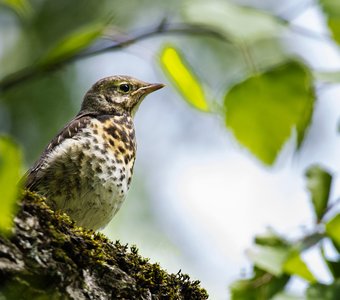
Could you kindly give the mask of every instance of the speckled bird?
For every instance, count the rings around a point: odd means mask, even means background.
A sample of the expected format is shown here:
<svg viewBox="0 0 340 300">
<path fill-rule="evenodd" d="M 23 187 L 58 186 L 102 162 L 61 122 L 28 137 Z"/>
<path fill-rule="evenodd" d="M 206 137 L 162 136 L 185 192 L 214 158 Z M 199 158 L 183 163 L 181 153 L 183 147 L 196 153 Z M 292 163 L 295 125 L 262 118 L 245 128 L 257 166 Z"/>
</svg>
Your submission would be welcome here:
<svg viewBox="0 0 340 300">
<path fill-rule="evenodd" d="M 136 144 L 133 117 L 139 105 L 146 95 L 163 87 L 163 84 L 150 84 L 128 76 L 113 76 L 102 79 L 95 83 L 85 95 L 80 112 L 59 133 L 48 145 L 36 163 L 27 173 L 25 177 L 25 186 L 28 190 L 36 192 L 46 198 L 48 204 L 55 210 L 59 209 L 65 212 L 80 226 L 95 230 L 105 227 L 119 209 L 127 194 L 131 180 L 136 154 Z"/>
</svg>

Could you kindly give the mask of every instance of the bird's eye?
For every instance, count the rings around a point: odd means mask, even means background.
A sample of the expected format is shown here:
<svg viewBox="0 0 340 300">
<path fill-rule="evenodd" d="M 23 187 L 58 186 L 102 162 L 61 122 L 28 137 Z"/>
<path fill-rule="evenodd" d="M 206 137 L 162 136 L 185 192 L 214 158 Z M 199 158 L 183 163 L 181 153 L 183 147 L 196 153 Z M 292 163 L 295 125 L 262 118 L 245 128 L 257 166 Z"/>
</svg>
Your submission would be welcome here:
<svg viewBox="0 0 340 300">
<path fill-rule="evenodd" d="M 131 86 L 129 84 L 123 83 L 125 84 L 120 84 L 119 86 L 119 90 L 124 93 L 128 93 L 131 89 Z"/>
</svg>

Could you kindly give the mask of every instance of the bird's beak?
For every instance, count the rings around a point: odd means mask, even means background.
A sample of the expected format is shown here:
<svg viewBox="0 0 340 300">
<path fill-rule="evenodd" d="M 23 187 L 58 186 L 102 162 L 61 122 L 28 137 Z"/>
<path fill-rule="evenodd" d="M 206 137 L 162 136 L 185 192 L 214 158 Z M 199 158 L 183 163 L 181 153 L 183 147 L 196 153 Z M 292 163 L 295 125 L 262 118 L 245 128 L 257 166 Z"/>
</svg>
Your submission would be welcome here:
<svg viewBox="0 0 340 300">
<path fill-rule="evenodd" d="M 136 92 L 141 93 L 145 95 L 149 94 L 150 93 L 160 89 L 164 87 L 166 85 L 159 83 L 151 83 L 153 84 L 149 84 L 140 88 L 136 91 L 135 90 L 135 94 Z"/>
<path fill-rule="evenodd" d="M 145 87 L 145 89 L 146 93 L 150 93 L 160 89 L 164 87 L 166 85 L 159 83 L 153 83 Z"/>
<path fill-rule="evenodd" d="M 153 83 L 151 84 L 146 84 L 132 93 L 131 94 L 133 97 L 135 94 L 139 94 L 138 98 L 136 102 L 132 107 L 132 116 L 134 116 L 137 110 L 139 105 L 146 95 L 164 87 L 166 85 L 158 83 Z"/>
</svg>

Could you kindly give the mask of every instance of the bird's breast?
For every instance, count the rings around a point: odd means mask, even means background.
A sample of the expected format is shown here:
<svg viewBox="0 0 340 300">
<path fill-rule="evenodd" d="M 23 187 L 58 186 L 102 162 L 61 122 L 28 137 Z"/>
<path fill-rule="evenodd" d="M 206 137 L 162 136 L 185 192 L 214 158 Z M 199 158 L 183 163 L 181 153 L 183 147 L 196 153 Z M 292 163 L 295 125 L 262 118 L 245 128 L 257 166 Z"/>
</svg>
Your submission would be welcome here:
<svg viewBox="0 0 340 300">
<path fill-rule="evenodd" d="M 119 209 L 127 194 L 131 180 L 135 158 L 136 147 L 133 124 L 121 119 L 109 118 L 98 119 L 94 118 L 89 125 L 71 139 L 67 139 L 62 143 L 50 154 L 46 174 L 48 178 L 55 178 L 47 182 L 46 191 L 48 198 L 53 200 L 57 208 L 66 211 L 79 225 L 95 229 L 105 226 Z M 62 180 L 64 182 L 54 182 Z"/>
</svg>

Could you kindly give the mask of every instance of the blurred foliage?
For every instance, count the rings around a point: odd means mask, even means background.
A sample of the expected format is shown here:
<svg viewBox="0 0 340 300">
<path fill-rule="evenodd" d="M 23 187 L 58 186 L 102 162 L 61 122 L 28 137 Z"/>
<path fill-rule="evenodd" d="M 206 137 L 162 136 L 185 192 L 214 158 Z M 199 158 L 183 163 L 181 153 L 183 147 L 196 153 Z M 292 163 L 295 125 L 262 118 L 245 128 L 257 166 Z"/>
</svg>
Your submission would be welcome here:
<svg viewBox="0 0 340 300">
<path fill-rule="evenodd" d="M 104 0 L 99 3 L 93 0 L 82 1 L 24 0 L 1 0 L 0 8 L 0 132 L 11 135 L 24 146 L 26 161 L 31 162 L 65 121 L 75 114 L 80 102 L 71 101 L 74 91 L 80 88 L 76 83 L 77 75 L 74 62 L 103 52 L 117 50 L 148 37 L 172 33 L 161 47 L 160 62 L 163 70 L 187 103 L 196 109 L 222 118 L 227 130 L 232 131 L 237 141 L 266 165 L 274 164 L 284 144 L 296 133 L 296 149 L 302 144 L 312 118 L 316 97 L 314 87 L 318 81 L 338 84 L 340 71 L 322 72 L 305 63 L 303 57 L 292 57 L 281 43 L 285 32 L 294 31 L 293 23 L 269 11 L 264 11 L 254 7 L 247 7 L 223 0 L 204 1 L 198 0 L 156 2 L 152 0 L 113 1 Z M 315 166 L 307 171 L 307 186 L 311 193 L 311 202 L 316 216 L 314 232 L 296 241 L 290 241 L 275 233 L 255 237 L 255 246 L 248 251 L 249 257 L 253 264 L 253 274 L 250 278 L 237 281 L 231 287 L 232 299 L 298 299 L 293 295 L 288 295 L 283 290 L 294 276 L 302 278 L 309 284 L 306 293 L 307 299 L 339 299 L 340 260 L 329 259 L 322 249 L 323 240 L 331 240 L 340 257 L 340 220 L 329 200 L 332 176 L 321 167 Z M 4 138 L 0 145 L 0 188 L 8 190 L 2 200 L 5 208 L 1 212 L 1 228 L 8 228 L 11 220 L 8 216 L 13 212 L 13 202 L 17 194 L 15 182 L 19 179 L 20 153 L 13 143 Z M 302 258 L 303 252 L 314 247 L 321 247 L 322 258 L 335 279 L 328 285 L 320 283 Z M 329 29 L 335 41 L 340 43 L 340 5 L 338 1 L 328 0 L 319 0 L 318 4 L 326 17 Z M 333 218 L 327 218 L 329 212 L 333 212 Z"/>
<path fill-rule="evenodd" d="M 0 137 L 0 183 L 1 199 L 0 222 L 0 231 L 7 233 L 10 232 L 13 220 L 13 215 L 16 210 L 16 201 L 18 196 L 19 188 L 18 183 L 20 178 L 21 166 L 21 153 L 17 145 L 12 142 L 9 138 L 4 137 Z"/>
<path fill-rule="evenodd" d="M 336 216 L 326 223 L 326 231 L 328 235 L 332 240 L 335 244 L 337 249 L 340 250 L 340 214 L 336 215 Z"/>
<path fill-rule="evenodd" d="M 166 46 L 163 50 L 161 54 L 161 62 L 164 69 L 176 86 L 183 96 L 186 101 L 190 104 L 196 108 L 203 111 L 208 111 L 208 104 L 201 84 L 196 77 L 192 72 L 187 64 L 183 61 L 183 57 L 181 55 L 175 48 L 171 46 Z"/>
<path fill-rule="evenodd" d="M 230 40 L 235 43 L 249 43 L 266 38 L 277 36 L 283 27 L 279 19 L 262 11 L 238 5 L 231 2 L 218 0 L 209 1 L 209 2 L 202 0 L 190 0 L 185 3 L 183 13 L 186 20 L 191 23 L 196 24 L 203 25 L 217 30 L 226 36 Z M 245 26 L 245 24 L 251 24 L 251 26 Z"/>
<path fill-rule="evenodd" d="M 320 221 L 326 211 L 328 204 L 330 189 L 332 181 L 332 176 L 327 172 L 322 169 L 318 165 L 312 166 L 307 169 L 306 173 L 307 183 L 307 187 L 311 194 L 311 198 L 317 218 L 318 221 Z"/>
<path fill-rule="evenodd" d="M 329 0 L 319 0 L 320 4 L 327 19 L 327 21 L 329 28 L 332 33 L 334 39 L 339 45 L 340 43 L 340 3 L 339 1 Z"/>
<path fill-rule="evenodd" d="M 248 250 L 248 256 L 254 266 L 252 278 L 239 280 L 232 284 L 230 288 L 233 300 L 263 299 L 299 299 L 299 296 L 284 296 L 282 293 L 289 282 L 296 276 L 306 280 L 309 284 L 306 290 L 306 299 L 339 299 L 340 293 L 339 285 L 340 275 L 340 214 L 336 214 L 332 219 L 325 219 L 326 213 L 331 212 L 336 213 L 335 205 L 328 205 L 331 186 L 331 175 L 320 166 L 314 165 L 306 172 L 307 186 L 311 193 L 311 200 L 316 216 L 318 216 L 315 221 L 315 231 L 299 238 L 300 239 L 290 241 L 271 230 L 263 235 L 255 236 L 255 244 L 252 248 Z M 328 267 L 333 277 L 333 282 L 327 285 L 319 282 L 309 269 L 309 266 L 301 259 L 301 255 L 306 251 L 314 248 L 320 249 L 320 257 Z M 325 240 L 330 240 L 334 243 L 337 254 L 338 260 L 331 260 L 325 253 L 323 246 Z"/>
<path fill-rule="evenodd" d="M 31 11 L 31 7 L 30 3 L 26 0 L 2 0 L 1 2 L 0 0 L 0 5 L 1 3 L 6 6 L 7 6 L 12 9 L 22 18 L 28 17 Z"/>
<path fill-rule="evenodd" d="M 38 65 L 47 66 L 57 63 L 60 61 L 63 61 L 71 57 L 79 52 L 88 46 L 102 34 L 105 28 L 105 24 L 89 24 L 73 32 L 68 36 L 57 42 L 55 46 L 41 58 Z"/>
<path fill-rule="evenodd" d="M 238 141 L 244 145 L 265 163 L 272 164 L 277 156 L 283 145 L 291 135 L 293 129 L 296 129 L 297 133 L 298 144 L 301 144 L 306 129 L 311 119 L 313 109 L 314 95 L 312 84 L 311 77 L 307 69 L 298 62 L 291 61 L 281 65 L 277 66 L 261 74 L 255 75 L 232 87 L 226 95 L 225 99 L 226 117 L 226 125 L 232 130 Z"/>
</svg>

